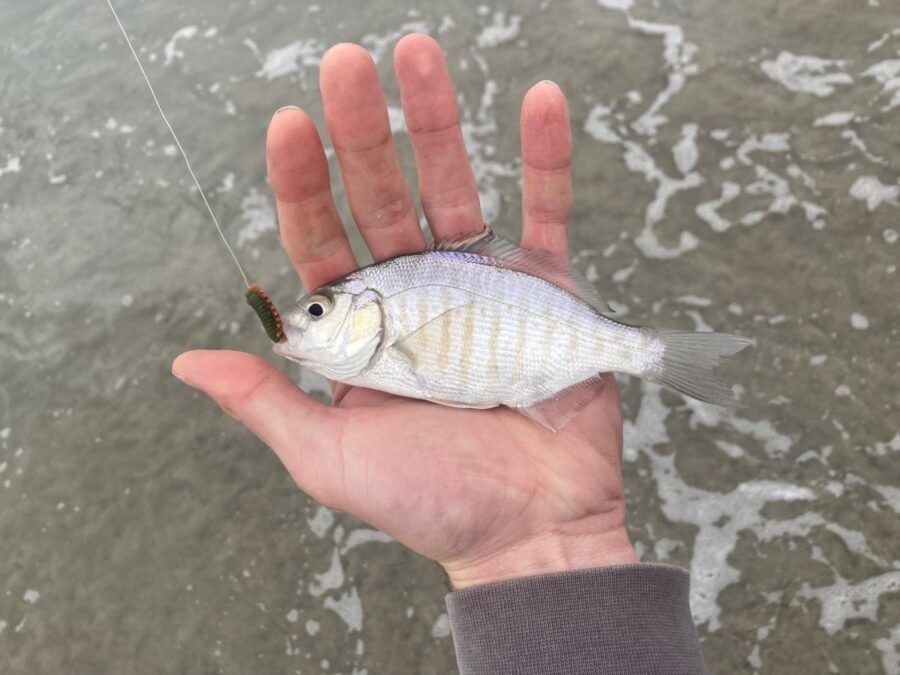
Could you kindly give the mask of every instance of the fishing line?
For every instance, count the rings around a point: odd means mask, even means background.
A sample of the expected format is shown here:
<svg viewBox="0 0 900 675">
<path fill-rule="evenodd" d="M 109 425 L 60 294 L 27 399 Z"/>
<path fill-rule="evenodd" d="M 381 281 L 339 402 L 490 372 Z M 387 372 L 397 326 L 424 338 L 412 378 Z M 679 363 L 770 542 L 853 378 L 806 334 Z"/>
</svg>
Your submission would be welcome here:
<svg viewBox="0 0 900 675">
<path fill-rule="evenodd" d="M 126 31 L 117 14 L 111 0 L 106 0 L 116 22 L 137 64 L 160 114 L 185 162 L 187 169 L 190 174 L 215 225 L 222 240 L 244 280 L 245 285 L 248 289 L 251 285 L 248 278 L 231 246 L 227 240 L 219 223 L 208 201 L 204 191 L 198 179 L 195 174 L 187 155 L 182 146 L 159 101 L 149 78 L 128 36 Z"/>
<path fill-rule="evenodd" d="M 265 292 L 258 286 L 250 282 L 234 251 L 228 241 L 210 205 L 205 193 L 177 136 L 164 111 L 138 55 L 113 5 L 111 0 L 105 0 L 135 60 L 159 112 L 175 143 L 197 188 L 221 239 L 238 269 L 247 288 L 244 298 L 257 314 L 269 338 L 274 342 L 286 340 L 281 318 L 274 304 Z"/>
</svg>

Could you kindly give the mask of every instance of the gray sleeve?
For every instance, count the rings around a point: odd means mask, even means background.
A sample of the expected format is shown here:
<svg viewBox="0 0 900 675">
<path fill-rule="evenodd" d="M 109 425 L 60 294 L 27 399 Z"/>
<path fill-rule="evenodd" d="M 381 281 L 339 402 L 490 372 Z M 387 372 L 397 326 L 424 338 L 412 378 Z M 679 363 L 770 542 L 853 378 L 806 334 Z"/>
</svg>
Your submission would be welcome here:
<svg viewBox="0 0 900 675">
<path fill-rule="evenodd" d="M 461 675 L 515 674 L 520 675 L 597 675 L 611 673 L 618 675 L 662 673 L 669 675 L 704 673 L 700 643 L 689 605 L 689 576 L 685 570 L 668 565 L 645 563 L 580 570 L 522 578 L 473 587 L 448 594 L 446 600 Z"/>
</svg>

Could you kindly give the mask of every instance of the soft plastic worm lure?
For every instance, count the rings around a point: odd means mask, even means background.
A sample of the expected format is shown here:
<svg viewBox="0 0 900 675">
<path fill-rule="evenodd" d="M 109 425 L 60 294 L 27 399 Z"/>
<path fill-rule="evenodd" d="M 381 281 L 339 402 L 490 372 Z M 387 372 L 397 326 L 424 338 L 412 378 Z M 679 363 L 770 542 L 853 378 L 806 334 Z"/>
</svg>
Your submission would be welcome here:
<svg viewBox="0 0 900 675">
<path fill-rule="evenodd" d="M 245 295 L 247 303 L 252 307 L 257 314 L 269 338 L 276 343 L 284 341 L 285 337 L 281 318 L 273 302 L 263 290 L 254 283 L 247 290 Z"/>
</svg>

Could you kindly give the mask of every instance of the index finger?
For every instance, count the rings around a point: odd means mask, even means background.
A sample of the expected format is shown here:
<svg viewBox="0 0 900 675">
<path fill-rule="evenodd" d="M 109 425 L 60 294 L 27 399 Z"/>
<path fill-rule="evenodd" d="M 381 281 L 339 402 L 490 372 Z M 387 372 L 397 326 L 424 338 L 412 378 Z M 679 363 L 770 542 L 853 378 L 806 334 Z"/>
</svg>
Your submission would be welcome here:
<svg viewBox="0 0 900 675">
<path fill-rule="evenodd" d="M 279 225 L 284 248 L 292 261 L 306 290 L 311 290 L 353 271 L 358 267 L 332 196 L 328 163 L 319 135 L 312 120 L 299 108 L 287 107 L 277 112 L 270 123 L 266 142 L 268 174 L 276 200 Z"/>
<path fill-rule="evenodd" d="M 406 123 L 415 154 L 422 202 L 426 218 L 436 240 L 448 239 L 463 234 L 482 230 L 483 223 L 476 182 L 464 142 L 456 97 L 442 50 L 434 39 L 425 34 L 410 34 L 400 40 L 395 48 L 394 61 Z"/>
</svg>

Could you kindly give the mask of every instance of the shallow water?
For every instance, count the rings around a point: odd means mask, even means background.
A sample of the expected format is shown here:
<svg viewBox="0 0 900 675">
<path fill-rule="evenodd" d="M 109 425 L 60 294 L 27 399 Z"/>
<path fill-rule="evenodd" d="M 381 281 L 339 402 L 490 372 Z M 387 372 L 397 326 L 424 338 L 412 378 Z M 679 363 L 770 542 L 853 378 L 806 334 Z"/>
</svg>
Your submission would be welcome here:
<svg viewBox="0 0 900 675">
<path fill-rule="evenodd" d="M 439 38 L 449 55 L 487 221 L 513 235 L 519 222 L 518 105 L 530 83 L 553 78 L 569 93 L 575 139 L 576 208 L 571 242 L 574 260 L 629 322 L 744 333 L 758 342 L 729 369 L 747 405 L 730 414 L 635 381 L 622 381 L 626 419 L 626 475 L 632 536 L 643 557 L 690 567 L 694 607 L 710 672 L 900 673 L 900 386 L 897 382 L 900 230 L 900 8 L 893 0 L 750 2 L 612 0 L 532 3 L 505 0 L 477 7 L 461 2 L 368 3 L 364 12 L 342 3 L 179 3 L 150 0 L 118 4 L 169 114 L 250 276 L 284 305 L 301 292 L 278 241 L 264 168 L 263 137 L 272 110 L 297 103 L 322 122 L 316 87 L 318 58 L 335 41 L 359 41 L 374 53 L 395 113 L 400 101 L 390 73 L 390 48 L 403 33 L 424 29 Z M 103 2 L 42 2 L 0 5 L 0 368 L 0 652 L 4 672 L 445 673 L 455 669 L 439 570 L 351 518 L 319 507 L 296 490 L 271 453 L 207 401 L 170 377 L 169 362 L 188 347 L 230 347 L 266 354 L 270 346 L 244 302 L 239 278 L 212 227 Z M 412 169 L 401 116 L 393 113 L 404 163 Z M 321 381 L 292 372 L 320 392 Z"/>
</svg>

